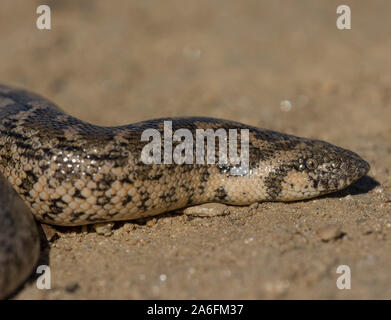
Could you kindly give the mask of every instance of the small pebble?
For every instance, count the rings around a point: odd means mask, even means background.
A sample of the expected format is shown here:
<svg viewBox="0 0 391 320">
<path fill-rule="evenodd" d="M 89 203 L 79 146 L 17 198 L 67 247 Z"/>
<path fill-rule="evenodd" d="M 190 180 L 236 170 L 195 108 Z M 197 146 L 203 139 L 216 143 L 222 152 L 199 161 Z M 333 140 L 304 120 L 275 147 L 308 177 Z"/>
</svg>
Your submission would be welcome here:
<svg viewBox="0 0 391 320">
<path fill-rule="evenodd" d="M 156 224 L 156 218 L 151 218 L 153 219 L 149 219 L 146 223 L 146 226 L 149 227 L 151 227 Z"/>
<path fill-rule="evenodd" d="M 68 244 L 56 244 L 56 247 L 60 249 L 61 250 L 70 251 L 72 250 L 72 246 L 71 246 Z"/>
<path fill-rule="evenodd" d="M 45 224 L 42 223 L 41 226 L 46 238 L 49 242 L 52 242 L 60 238 L 56 230 L 53 226 Z"/>
<path fill-rule="evenodd" d="M 114 226 L 114 222 L 107 222 L 105 223 L 97 223 L 93 225 L 93 227 L 95 230 L 97 234 L 106 236 L 110 236 L 112 233 L 113 232 L 112 229 Z"/>
<path fill-rule="evenodd" d="M 79 288 L 80 290 L 80 287 L 78 283 L 76 282 L 66 285 L 65 289 L 67 292 L 72 293 L 78 290 Z"/>
<path fill-rule="evenodd" d="M 203 217 L 209 217 L 216 216 L 225 215 L 229 213 L 228 208 L 225 204 L 217 203 L 207 203 L 202 205 L 189 207 L 184 210 L 184 215 Z"/>
<path fill-rule="evenodd" d="M 336 225 L 330 225 L 325 227 L 324 227 L 317 230 L 316 232 L 322 241 L 328 242 L 328 241 L 337 239 L 342 237 L 344 234 L 341 230 L 340 226 Z"/>
<path fill-rule="evenodd" d="M 135 224 L 133 223 L 124 223 L 123 228 L 126 232 L 130 232 L 135 229 L 136 229 Z"/>
</svg>

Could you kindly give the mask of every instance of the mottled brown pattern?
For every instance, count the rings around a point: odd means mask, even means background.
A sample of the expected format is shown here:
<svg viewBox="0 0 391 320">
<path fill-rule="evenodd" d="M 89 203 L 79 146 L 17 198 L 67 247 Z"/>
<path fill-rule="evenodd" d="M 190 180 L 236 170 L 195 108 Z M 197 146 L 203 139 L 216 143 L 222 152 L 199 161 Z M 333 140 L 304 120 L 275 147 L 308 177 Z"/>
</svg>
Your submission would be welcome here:
<svg viewBox="0 0 391 320">
<path fill-rule="evenodd" d="M 157 119 L 124 126 L 104 127 L 86 123 L 64 113 L 48 101 L 34 94 L 0 85 L 0 171 L 26 203 L 37 220 L 58 225 L 79 225 L 114 220 L 126 220 L 149 216 L 191 205 L 209 202 L 220 202 L 237 205 L 246 205 L 259 201 L 289 201 L 309 198 L 342 189 L 368 172 L 370 166 L 356 154 L 322 141 L 311 140 L 249 126 L 232 121 L 202 117 Z M 249 129 L 249 171 L 238 177 L 230 173 L 231 166 L 215 164 L 158 164 L 148 165 L 141 162 L 141 150 L 148 142 L 141 142 L 141 135 L 144 130 L 154 128 L 163 134 L 163 120 L 171 120 L 173 131 L 184 128 L 189 129 L 195 138 L 195 129 Z M 15 218 L 12 211 L 0 212 L 0 219 L 11 220 Z M 9 253 L 0 251 L 0 261 L 7 266 Z M 0 242 L 10 240 L 7 235 L 0 234 Z M 4 295 L 5 290 L 0 283 L 0 296 Z M 215 152 L 219 151 L 220 144 L 216 143 Z"/>
</svg>

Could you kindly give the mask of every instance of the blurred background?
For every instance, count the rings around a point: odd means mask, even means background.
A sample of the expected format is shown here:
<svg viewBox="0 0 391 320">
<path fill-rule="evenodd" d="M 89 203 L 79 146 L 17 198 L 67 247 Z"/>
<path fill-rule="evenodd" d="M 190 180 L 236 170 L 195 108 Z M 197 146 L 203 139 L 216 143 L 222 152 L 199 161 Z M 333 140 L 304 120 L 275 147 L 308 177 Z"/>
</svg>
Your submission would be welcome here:
<svg viewBox="0 0 391 320">
<path fill-rule="evenodd" d="M 96 123 L 109 125 L 135 121 L 161 116 L 201 115 L 223 117 L 306 135 L 314 135 L 314 125 L 318 136 L 335 139 L 341 134 L 366 136 L 387 125 L 389 115 L 391 72 L 389 54 L 391 35 L 389 15 L 391 5 L 389 1 L 344 1 L 350 6 L 352 15 L 352 30 L 340 30 L 336 29 L 337 9 L 341 1 L 251 1 L 204 0 L 198 1 L 168 1 L 148 0 L 144 1 L 54 0 L 45 2 L 52 10 L 52 29 L 48 31 L 36 29 L 36 8 L 42 1 L 2 0 L 0 15 L 0 81 L 28 88 L 49 97 L 72 114 Z M 288 112 L 282 112 L 279 104 L 284 100 L 289 100 L 293 108 Z M 350 133 L 353 126 L 357 126 L 361 129 Z M 330 130 L 331 123 L 337 130 Z"/>
<path fill-rule="evenodd" d="M 391 160 L 390 131 L 391 107 L 391 2 L 386 0 L 363 1 L 259 0 L 237 0 L 160 1 L 48 0 L 44 2 L 32 0 L 2 0 L 0 6 L 0 82 L 25 88 L 49 98 L 70 114 L 89 122 L 102 125 L 119 125 L 158 117 L 199 115 L 231 119 L 292 134 L 325 140 L 356 151 L 372 164 L 371 176 L 381 183 L 388 183 Z M 294 292 L 295 286 L 268 286 L 277 290 L 277 294 L 251 288 L 262 264 L 242 282 L 243 270 L 238 266 L 237 288 L 246 288 L 238 297 L 332 297 L 339 294 L 331 285 L 320 290 L 312 283 L 307 286 L 307 272 L 291 281 L 298 281 L 303 291 Z M 362 283 L 362 290 L 352 293 L 353 297 L 390 296 L 391 284 L 365 277 Z M 216 290 L 203 295 L 202 286 L 188 295 L 180 291 L 171 291 L 172 297 L 219 297 L 238 298 L 234 293 L 216 285 Z M 45 3 L 51 7 L 51 30 L 37 30 L 36 25 L 36 7 Z M 342 4 L 349 5 L 351 10 L 351 30 L 337 30 L 337 7 Z M 130 297 L 170 297 L 169 293 L 151 294 L 141 290 Z M 386 207 L 381 220 L 372 223 L 386 226 L 390 207 Z M 362 254 L 358 245 L 352 259 L 366 259 L 368 252 Z M 337 251 L 328 248 L 331 261 L 340 261 Z M 300 256 L 304 265 L 311 258 L 311 252 L 305 252 Z M 363 264 L 365 271 L 382 264 L 375 259 L 376 263 Z M 375 212 L 378 205 L 368 201 L 369 212 Z M 375 238 L 372 247 L 379 248 L 379 244 Z M 383 250 L 377 257 L 386 260 Z M 282 260 L 275 260 L 276 265 L 282 265 Z M 352 247 L 346 247 L 346 252 L 352 252 Z M 328 214 L 331 208 L 322 209 Z M 120 293 L 114 297 L 124 297 Z"/>
</svg>

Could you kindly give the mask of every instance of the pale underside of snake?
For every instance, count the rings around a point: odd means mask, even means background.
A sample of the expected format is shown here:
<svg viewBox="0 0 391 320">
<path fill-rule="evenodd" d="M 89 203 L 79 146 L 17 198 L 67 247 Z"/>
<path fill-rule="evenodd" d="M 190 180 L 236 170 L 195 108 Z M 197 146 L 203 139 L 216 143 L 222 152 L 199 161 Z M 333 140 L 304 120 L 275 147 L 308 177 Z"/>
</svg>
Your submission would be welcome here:
<svg viewBox="0 0 391 320">
<path fill-rule="evenodd" d="M 107 127 L 92 125 L 64 113 L 52 103 L 35 94 L 0 84 L 0 297 L 6 297 L 30 275 L 39 255 L 39 237 L 34 219 L 49 224 L 71 226 L 101 222 L 136 219 L 194 205 L 213 202 L 235 205 L 245 205 L 265 201 L 291 201 L 311 198 L 343 189 L 364 175 L 369 171 L 369 165 L 355 153 L 322 141 L 297 137 L 226 120 L 197 117 L 156 119 L 123 126 Z M 196 129 L 237 129 L 240 137 L 240 129 L 249 129 L 249 170 L 243 175 L 232 175 L 228 165 L 214 164 L 146 164 L 140 160 L 142 149 L 149 141 L 141 141 L 141 133 L 147 129 L 156 129 L 163 134 L 163 120 L 172 120 L 172 130 L 187 129 L 194 133 Z"/>
</svg>

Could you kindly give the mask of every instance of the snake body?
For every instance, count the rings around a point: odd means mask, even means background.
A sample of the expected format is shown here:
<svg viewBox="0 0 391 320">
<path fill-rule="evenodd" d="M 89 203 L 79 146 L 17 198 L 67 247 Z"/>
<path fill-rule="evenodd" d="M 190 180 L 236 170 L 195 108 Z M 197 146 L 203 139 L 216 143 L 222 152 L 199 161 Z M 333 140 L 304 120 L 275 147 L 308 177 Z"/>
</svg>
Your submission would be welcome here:
<svg viewBox="0 0 391 320">
<path fill-rule="evenodd" d="M 0 297 L 8 296 L 27 277 L 35 263 L 39 252 L 37 231 L 32 216 L 39 221 L 51 224 L 69 226 L 141 218 L 188 206 L 212 202 L 240 205 L 263 201 L 290 201 L 310 198 L 343 189 L 368 172 L 370 166 L 355 153 L 322 141 L 307 139 L 263 129 L 232 121 L 200 117 L 156 119 L 123 126 L 106 127 L 90 124 L 66 114 L 49 101 L 35 94 L 0 84 L 0 202 Z M 229 165 L 213 164 L 146 164 L 140 160 L 142 149 L 149 141 L 141 141 L 141 133 L 147 129 L 156 129 L 163 135 L 163 121 L 171 120 L 173 131 L 184 128 L 195 134 L 197 129 L 249 129 L 249 170 L 244 174 L 232 176 Z"/>
</svg>

